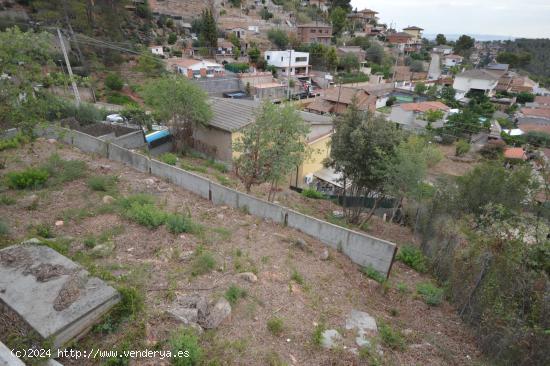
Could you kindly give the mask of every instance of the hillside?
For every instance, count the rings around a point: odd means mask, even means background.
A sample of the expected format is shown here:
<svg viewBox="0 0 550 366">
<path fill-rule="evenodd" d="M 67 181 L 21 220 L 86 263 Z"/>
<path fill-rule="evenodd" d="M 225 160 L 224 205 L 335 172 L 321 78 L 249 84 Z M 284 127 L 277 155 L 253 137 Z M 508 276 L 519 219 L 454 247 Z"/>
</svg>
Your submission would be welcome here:
<svg viewBox="0 0 550 366">
<path fill-rule="evenodd" d="M 86 162 L 83 170 L 68 172 L 60 168 L 59 177 L 44 188 L 34 191 L 18 191 L 2 187 L 1 217 L 10 233 L 2 238 L 2 247 L 32 236 L 42 236 L 46 243 L 84 265 L 93 273 L 133 296 L 132 311 L 121 318 L 116 312 L 108 316 L 85 337 L 73 346 L 77 349 L 170 349 L 169 339 L 181 325 L 165 312 L 178 300 L 193 293 L 213 300 L 225 295 L 233 302 L 231 316 L 216 329 L 204 332 L 198 337 L 205 359 L 220 365 L 327 365 L 394 364 L 456 365 L 473 364 L 481 359 L 470 331 L 460 320 L 455 310 L 445 300 L 440 306 L 428 306 L 415 290 L 431 280 L 396 261 L 388 283 L 382 285 L 369 278 L 340 253 L 331 250 L 328 260 L 321 258 L 325 245 L 303 234 L 225 207 L 218 207 L 177 187 L 108 160 L 84 154 L 75 149 L 39 139 L 36 143 L 0 153 L 7 166 L 2 174 L 46 163 L 54 153 L 59 154 L 58 166 L 64 167 L 63 159 Z M 162 211 L 189 213 L 193 229 L 181 234 L 172 234 L 165 226 L 147 228 L 119 213 L 117 204 L 137 193 L 149 195 Z M 356 332 L 343 326 L 353 310 L 366 312 L 376 319 L 379 331 L 369 335 L 370 341 L 378 346 L 360 351 L 355 342 Z M 329 351 L 319 347 L 319 331 L 335 328 L 343 337 L 341 345 Z M 62 359 L 64 365 L 97 364 L 92 361 Z M 250 282 L 243 278 L 242 272 L 254 272 L 258 280 Z M 150 364 L 150 360 L 136 360 L 135 364 Z M 168 364 L 167 359 L 154 364 Z"/>
</svg>

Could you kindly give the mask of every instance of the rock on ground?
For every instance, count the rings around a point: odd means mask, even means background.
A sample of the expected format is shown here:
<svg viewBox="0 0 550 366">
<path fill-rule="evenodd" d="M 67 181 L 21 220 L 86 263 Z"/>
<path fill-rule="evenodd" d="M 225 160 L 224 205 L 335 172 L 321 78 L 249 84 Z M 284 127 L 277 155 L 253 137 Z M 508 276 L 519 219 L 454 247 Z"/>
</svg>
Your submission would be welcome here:
<svg viewBox="0 0 550 366">
<path fill-rule="evenodd" d="M 237 277 L 245 280 L 249 282 L 253 283 L 257 282 L 258 278 L 257 277 L 254 273 L 250 272 L 245 272 L 237 274 Z"/>
<path fill-rule="evenodd" d="M 349 330 L 353 329 L 357 329 L 356 344 L 360 347 L 370 345 L 369 337 L 376 335 L 377 331 L 377 327 L 376 320 L 371 316 L 367 313 L 362 311 L 352 310 L 348 317 L 346 319 L 345 328 Z"/>
<path fill-rule="evenodd" d="M 337 330 L 333 329 L 326 329 L 321 335 L 321 344 L 323 348 L 330 349 L 335 347 L 341 343 L 342 341 L 342 337 Z"/>
<path fill-rule="evenodd" d="M 203 328 L 208 329 L 212 329 L 216 328 L 226 319 L 231 315 L 231 305 L 226 299 L 222 297 L 211 307 L 209 309 L 207 316 L 203 318 L 199 318 L 199 323 Z"/>
</svg>

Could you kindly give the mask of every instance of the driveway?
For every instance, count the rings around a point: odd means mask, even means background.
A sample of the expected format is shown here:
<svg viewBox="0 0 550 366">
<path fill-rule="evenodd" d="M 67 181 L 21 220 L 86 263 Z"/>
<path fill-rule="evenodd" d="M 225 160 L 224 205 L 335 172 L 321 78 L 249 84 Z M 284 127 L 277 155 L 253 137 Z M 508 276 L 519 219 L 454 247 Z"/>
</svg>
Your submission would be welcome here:
<svg viewBox="0 0 550 366">
<path fill-rule="evenodd" d="M 429 66 L 428 75 L 428 80 L 438 80 L 441 74 L 440 61 L 440 55 L 436 53 L 432 53 L 431 56 L 431 61 Z"/>
</svg>

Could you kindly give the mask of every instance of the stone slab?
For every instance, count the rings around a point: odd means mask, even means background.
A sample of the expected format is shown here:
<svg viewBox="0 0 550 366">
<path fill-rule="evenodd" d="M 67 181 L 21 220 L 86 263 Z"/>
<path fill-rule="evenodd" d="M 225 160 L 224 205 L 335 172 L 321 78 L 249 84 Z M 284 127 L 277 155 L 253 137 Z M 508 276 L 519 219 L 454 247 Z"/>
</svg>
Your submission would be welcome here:
<svg viewBox="0 0 550 366">
<path fill-rule="evenodd" d="M 11 352 L 11 350 L 1 342 L 0 343 L 0 366 L 25 366 L 25 364 Z"/>
<path fill-rule="evenodd" d="M 15 313 L 43 338 L 51 337 L 54 347 L 58 348 L 69 341 L 79 337 L 91 327 L 105 313 L 120 300 L 116 290 L 96 277 L 91 277 L 85 269 L 49 247 L 32 243 L 24 243 L 0 250 L 0 303 Z"/>
</svg>

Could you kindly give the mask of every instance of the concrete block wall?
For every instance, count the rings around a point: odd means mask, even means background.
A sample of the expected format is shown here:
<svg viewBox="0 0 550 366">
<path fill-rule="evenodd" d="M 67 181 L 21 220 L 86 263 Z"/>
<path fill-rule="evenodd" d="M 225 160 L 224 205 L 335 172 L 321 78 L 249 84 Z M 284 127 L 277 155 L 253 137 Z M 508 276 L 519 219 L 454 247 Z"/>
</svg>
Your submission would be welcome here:
<svg viewBox="0 0 550 366">
<path fill-rule="evenodd" d="M 371 266 L 382 274 L 389 275 L 397 247 L 394 243 L 341 227 L 300 213 L 290 209 L 249 195 L 229 188 L 213 182 L 208 179 L 126 149 L 113 143 L 110 144 L 80 132 L 58 128 L 54 130 L 38 131 L 48 135 L 58 133 L 60 138 L 67 143 L 75 145 L 84 151 L 101 154 L 112 160 L 124 163 L 142 172 L 149 173 L 158 177 L 163 178 L 212 202 L 217 205 L 226 205 L 233 208 L 239 208 L 247 210 L 250 214 L 271 220 L 298 230 L 322 242 L 346 255 L 355 263 L 362 266 Z"/>
<path fill-rule="evenodd" d="M 124 148 L 131 149 L 137 149 L 143 147 L 146 143 L 144 132 L 141 129 L 134 132 L 129 133 L 118 137 L 113 140 L 113 143 Z"/>
</svg>

